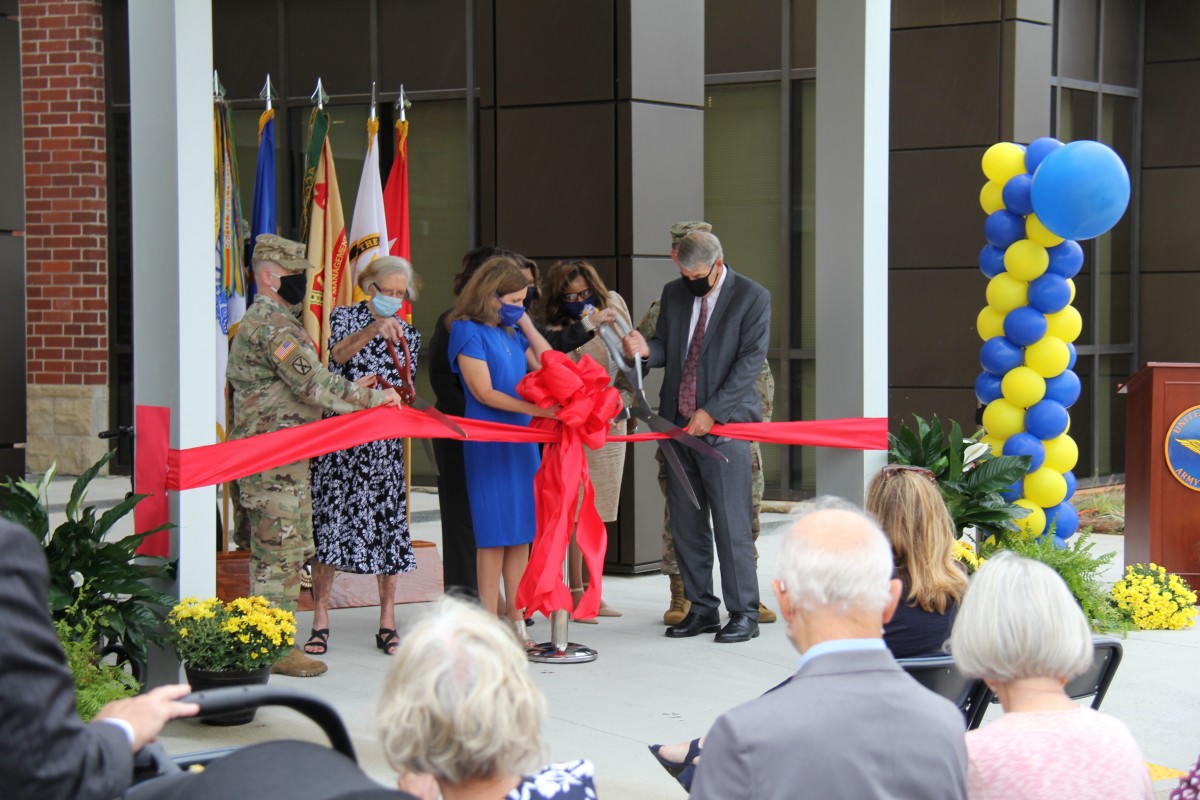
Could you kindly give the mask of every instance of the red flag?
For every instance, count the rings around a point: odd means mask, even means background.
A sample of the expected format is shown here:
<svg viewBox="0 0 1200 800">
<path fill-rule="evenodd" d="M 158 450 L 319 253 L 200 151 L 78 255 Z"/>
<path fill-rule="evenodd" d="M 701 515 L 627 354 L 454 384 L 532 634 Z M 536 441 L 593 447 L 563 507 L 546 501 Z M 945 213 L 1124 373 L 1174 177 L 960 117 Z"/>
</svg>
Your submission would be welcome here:
<svg viewBox="0 0 1200 800">
<path fill-rule="evenodd" d="M 408 157 L 407 144 L 409 124 L 407 120 L 400 120 L 395 123 L 396 137 L 396 155 L 383 193 L 386 227 L 391 237 L 389 254 L 411 261 L 411 244 L 409 214 L 408 168 Z M 412 324 L 412 309 L 410 301 L 406 298 L 400 313 L 407 323 Z"/>
</svg>

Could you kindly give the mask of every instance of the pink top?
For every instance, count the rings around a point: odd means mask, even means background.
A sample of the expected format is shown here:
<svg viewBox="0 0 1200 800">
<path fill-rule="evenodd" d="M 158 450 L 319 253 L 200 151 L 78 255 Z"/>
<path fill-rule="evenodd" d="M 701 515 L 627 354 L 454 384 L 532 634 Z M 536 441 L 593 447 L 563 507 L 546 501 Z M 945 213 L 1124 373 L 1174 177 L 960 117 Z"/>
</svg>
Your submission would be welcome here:
<svg viewBox="0 0 1200 800">
<path fill-rule="evenodd" d="M 1073 798 L 1128 800 L 1153 797 L 1151 782 L 1141 751 L 1127 727 L 1115 718 L 1086 708 L 1065 711 L 1008 713 L 982 728 L 965 734 L 969 759 L 968 778 L 968 800 L 1058 800 Z"/>
</svg>

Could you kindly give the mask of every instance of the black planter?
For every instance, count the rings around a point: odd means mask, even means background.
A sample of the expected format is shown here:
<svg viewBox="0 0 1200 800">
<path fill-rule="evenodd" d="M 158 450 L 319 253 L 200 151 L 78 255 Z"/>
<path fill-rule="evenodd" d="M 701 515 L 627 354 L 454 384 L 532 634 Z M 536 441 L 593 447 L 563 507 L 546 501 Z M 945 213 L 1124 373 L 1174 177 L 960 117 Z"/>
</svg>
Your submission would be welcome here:
<svg viewBox="0 0 1200 800">
<path fill-rule="evenodd" d="M 185 664 L 185 672 L 193 692 L 226 687 L 267 684 L 271 672 L 271 665 L 266 665 L 256 670 L 223 670 L 219 671 L 199 670 Z M 212 725 L 227 726 L 246 724 L 254 720 L 258 707 L 245 710 L 212 715 L 201 718 L 201 722 Z"/>
</svg>

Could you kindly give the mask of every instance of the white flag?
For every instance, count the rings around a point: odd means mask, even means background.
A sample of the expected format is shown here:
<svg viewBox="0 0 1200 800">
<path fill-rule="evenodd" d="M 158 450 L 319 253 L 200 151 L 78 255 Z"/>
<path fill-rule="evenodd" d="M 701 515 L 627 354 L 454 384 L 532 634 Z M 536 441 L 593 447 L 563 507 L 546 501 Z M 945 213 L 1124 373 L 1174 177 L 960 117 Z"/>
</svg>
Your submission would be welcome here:
<svg viewBox="0 0 1200 800">
<path fill-rule="evenodd" d="M 378 119 L 370 119 L 368 123 L 368 146 L 353 212 L 350 235 L 349 260 L 355 285 L 354 298 L 356 302 L 367 298 L 357 286 L 357 276 L 374 258 L 388 253 L 388 238 L 381 183 L 377 137 Z"/>
</svg>

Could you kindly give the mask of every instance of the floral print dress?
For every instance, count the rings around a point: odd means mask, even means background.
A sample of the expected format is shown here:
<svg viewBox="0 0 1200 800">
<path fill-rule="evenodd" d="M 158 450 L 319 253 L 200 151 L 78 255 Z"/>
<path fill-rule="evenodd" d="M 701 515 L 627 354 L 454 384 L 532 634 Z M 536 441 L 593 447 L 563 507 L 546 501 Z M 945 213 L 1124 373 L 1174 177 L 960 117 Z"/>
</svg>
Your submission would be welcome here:
<svg viewBox="0 0 1200 800">
<path fill-rule="evenodd" d="M 311 459 L 313 524 L 317 561 L 344 572 L 391 575 L 411 571 L 416 567 L 408 526 L 403 444 L 401 439 L 388 439 L 368 443 Z M 397 386 L 401 379 L 383 338 L 376 336 L 342 365 L 330 359 L 329 369 L 349 380 L 377 374 Z M 365 301 L 353 306 L 334 308 L 331 313 L 329 349 L 345 338 L 365 329 L 375 321 Z M 413 358 L 414 376 L 421 342 L 420 332 L 404 323 L 404 335 Z M 403 348 L 396 346 L 401 361 L 404 357 Z"/>
<path fill-rule="evenodd" d="M 597 796 L 594 784 L 594 765 L 585 759 L 565 763 L 551 764 L 536 773 L 524 776 L 521 783 L 507 795 L 506 800 L 594 800 Z"/>
</svg>

